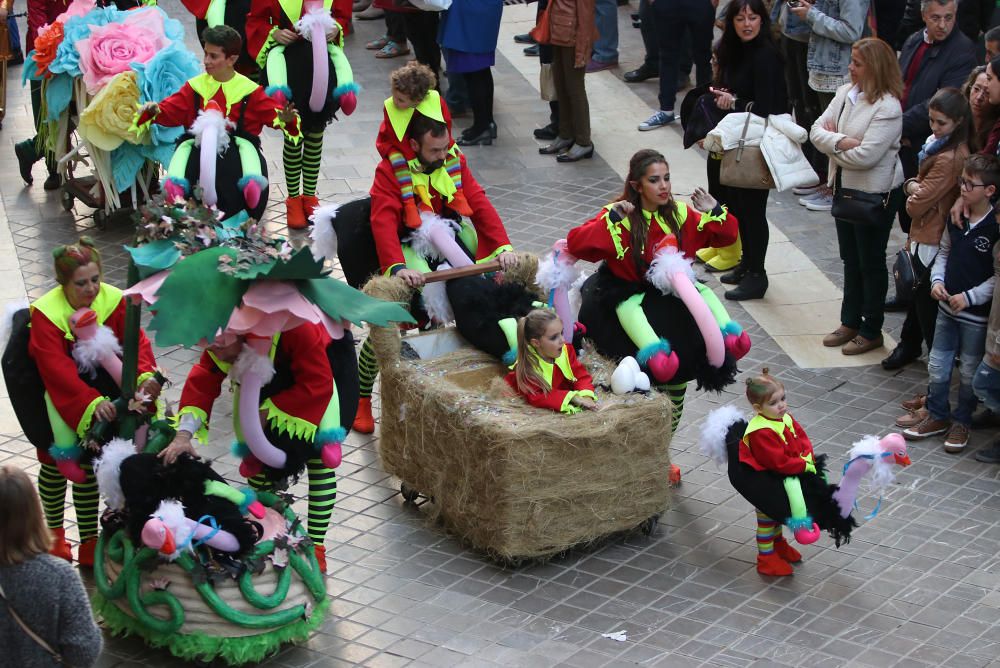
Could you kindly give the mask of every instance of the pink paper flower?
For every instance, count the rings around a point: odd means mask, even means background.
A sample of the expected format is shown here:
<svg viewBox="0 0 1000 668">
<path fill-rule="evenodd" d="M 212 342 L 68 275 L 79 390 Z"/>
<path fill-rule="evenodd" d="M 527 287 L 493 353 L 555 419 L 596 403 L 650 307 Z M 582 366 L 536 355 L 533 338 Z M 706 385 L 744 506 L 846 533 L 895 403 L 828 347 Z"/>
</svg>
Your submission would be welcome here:
<svg viewBox="0 0 1000 668">
<path fill-rule="evenodd" d="M 134 17 L 126 17 L 123 23 L 113 23 L 93 28 L 87 38 L 78 41 L 76 45 L 80 55 L 80 69 L 88 92 L 94 96 L 114 75 L 129 70 L 132 63 L 146 63 L 161 49 L 169 43 L 164 31 L 162 16 L 156 12 L 144 12 Z"/>
</svg>

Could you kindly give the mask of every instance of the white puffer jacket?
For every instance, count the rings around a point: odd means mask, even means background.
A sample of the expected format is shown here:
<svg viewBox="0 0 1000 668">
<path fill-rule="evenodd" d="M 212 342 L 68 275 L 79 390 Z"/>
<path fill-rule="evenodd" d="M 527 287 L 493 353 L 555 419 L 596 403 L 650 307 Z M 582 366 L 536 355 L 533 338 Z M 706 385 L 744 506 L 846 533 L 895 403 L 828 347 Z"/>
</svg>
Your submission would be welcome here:
<svg viewBox="0 0 1000 668">
<path fill-rule="evenodd" d="M 770 115 L 767 119 L 750 113 L 750 123 L 747 129 L 745 146 L 760 146 L 778 192 L 795 187 L 811 186 L 818 182 L 818 176 L 804 156 L 801 146 L 808 138 L 808 132 L 795 123 L 790 114 Z M 747 116 L 746 112 L 727 114 L 706 137 L 704 147 L 707 151 L 720 153 L 737 147 L 742 135 Z"/>
</svg>

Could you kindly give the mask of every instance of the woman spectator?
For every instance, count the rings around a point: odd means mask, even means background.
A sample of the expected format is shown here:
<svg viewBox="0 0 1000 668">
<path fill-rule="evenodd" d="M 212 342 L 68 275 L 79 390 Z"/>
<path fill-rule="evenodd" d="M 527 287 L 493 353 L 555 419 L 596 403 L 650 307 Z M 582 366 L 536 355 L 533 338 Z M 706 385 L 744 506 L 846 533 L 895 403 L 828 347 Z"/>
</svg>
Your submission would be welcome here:
<svg viewBox="0 0 1000 668">
<path fill-rule="evenodd" d="M 726 10 L 723 34 L 717 50 L 719 69 L 716 87 L 710 89 L 720 110 L 744 112 L 752 105 L 752 113 L 761 117 L 788 112 L 787 94 L 785 81 L 781 74 L 785 66 L 772 37 L 768 10 L 762 0 L 732 0 Z M 710 192 L 720 192 L 721 200 L 738 219 L 743 254 L 740 263 L 733 271 L 722 276 L 721 282 L 738 285 L 724 294 L 726 298 L 732 300 L 760 299 L 769 287 L 765 269 L 765 260 L 769 237 L 766 211 L 768 190 L 718 186 L 720 160 L 708 160 Z"/>
<path fill-rule="evenodd" d="M 60 663 L 77 667 L 93 666 L 102 648 L 101 633 L 94 620 L 83 584 L 71 564 L 48 554 L 51 538 L 44 522 L 38 496 L 27 474 L 13 466 L 1 466 L 0 471 L 0 646 L 9 665 L 24 666 L 56 665 L 55 656 L 28 634 L 25 627 L 42 639 L 60 658 Z"/>
<path fill-rule="evenodd" d="M 557 162 L 571 162 L 594 157 L 594 147 L 591 140 L 589 108 L 585 85 L 586 68 L 596 34 L 593 2 L 586 0 L 550 0 L 549 19 L 552 53 L 552 71 L 559 107 L 558 138 L 552 143 L 538 150 L 542 155 L 556 155 Z"/>
<path fill-rule="evenodd" d="M 970 132 L 970 149 L 978 152 L 988 145 L 990 135 L 1000 117 L 1000 108 L 990 103 L 988 89 L 986 66 L 978 66 L 970 74 L 962 90 L 970 105 L 973 123 Z"/>
<path fill-rule="evenodd" d="M 902 130 L 902 78 L 894 53 L 889 45 L 875 38 L 866 38 L 857 42 L 852 49 L 849 70 L 851 81 L 840 88 L 831 103 L 813 126 L 810 135 L 814 145 L 831 158 L 830 185 L 886 195 L 887 203 L 878 219 L 865 224 L 835 219 L 841 258 L 844 264 L 844 290 L 839 327 L 824 339 L 824 346 L 841 346 L 845 355 L 860 354 L 882 346 L 883 306 L 888 286 L 888 277 L 885 267 L 885 252 L 893 220 L 903 200 L 902 190 L 903 174 L 898 155 Z"/>
<path fill-rule="evenodd" d="M 491 68 L 495 63 L 495 53 L 503 5 L 502 0 L 478 0 L 474 2 L 454 2 L 447 11 L 442 13 L 439 36 L 449 74 L 463 74 L 473 114 L 473 125 L 463 131 L 457 142 L 460 146 L 491 145 L 497 136 L 497 127 L 493 117 L 494 84 Z"/>
<path fill-rule="evenodd" d="M 986 68 L 987 103 L 995 110 L 1000 109 L 1000 55 L 991 60 Z M 1000 120 L 996 120 L 988 132 L 987 140 L 979 152 L 984 154 L 997 155 L 1000 151 Z"/>
</svg>

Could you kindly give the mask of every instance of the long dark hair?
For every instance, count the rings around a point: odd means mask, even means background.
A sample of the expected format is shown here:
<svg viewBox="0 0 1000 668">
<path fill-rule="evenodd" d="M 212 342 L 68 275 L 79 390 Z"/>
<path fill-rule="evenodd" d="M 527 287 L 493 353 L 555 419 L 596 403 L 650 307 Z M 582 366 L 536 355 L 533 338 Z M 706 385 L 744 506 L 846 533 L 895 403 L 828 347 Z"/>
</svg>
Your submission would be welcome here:
<svg viewBox="0 0 1000 668">
<path fill-rule="evenodd" d="M 647 268 L 644 258 L 644 253 L 648 231 L 642 211 L 641 193 L 632 184 L 641 180 L 649 167 L 655 164 L 668 165 L 666 158 L 658 151 L 651 149 L 642 149 L 635 153 L 630 160 L 628 177 L 625 181 L 623 192 L 618 199 L 629 201 L 635 207 L 628 217 L 630 224 L 630 245 L 636 269 L 640 276 L 644 275 Z M 668 203 L 659 207 L 658 212 L 680 242 L 675 215 L 677 207 L 672 196 Z"/>
<path fill-rule="evenodd" d="M 765 44 L 776 49 L 771 32 L 769 11 L 762 0 L 732 0 L 728 6 L 725 15 L 723 33 L 718 45 L 717 56 L 719 67 L 719 84 L 724 84 L 732 69 L 737 62 L 745 58 L 744 49 L 746 45 L 740 38 L 735 29 L 734 19 L 745 7 L 762 19 L 759 35 L 752 42 L 756 44 Z M 774 76 L 782 76 L 780 72 Z"/>
<path fill-rule="evenodd" d="M 971 108 L 967 98 L 959 89 L 949 87 L 938 90 L 928 103 L 929 110 L 937 111 L 955 123 L 955 127 L 941 151 L 953 149 L 963 144 L 969 146 L 970 133 L 972 124 Z"/>
</svg>

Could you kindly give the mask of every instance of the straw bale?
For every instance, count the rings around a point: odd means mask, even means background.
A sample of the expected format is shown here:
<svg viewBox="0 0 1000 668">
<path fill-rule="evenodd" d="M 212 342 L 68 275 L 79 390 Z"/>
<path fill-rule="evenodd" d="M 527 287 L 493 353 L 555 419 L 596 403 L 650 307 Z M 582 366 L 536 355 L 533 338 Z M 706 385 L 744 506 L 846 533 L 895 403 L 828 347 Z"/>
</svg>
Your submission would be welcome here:
<svg viewBox="0 0 1000 668">
<path fill-rule="evenodd" d="M 570 416 L 530 407 L 497 384 L 505 369 L 486 353 L 465 349 L 431 360 L 399 360 L 400 338 L 396 329 L 373 328 L 372 337 L 381 370 L 381 435 L 379 447 L 384 469 L 429 498 L 430 516 L 475 547 L 500 560 L 546 557 L 633 527 L 669 508 L 668 471 L 669 467 L 670 401 L 659 393 L 617 396 L 598 388 L 598 400 L 603 410 Z M 407 299 L 398 281 L 375 278 L 365 288 L 370 294 L 398 302 Z M 589 352 L 584 361 L 594 364 L 598 384 L 614 370 L 614 364 Z"/>
</svg>

